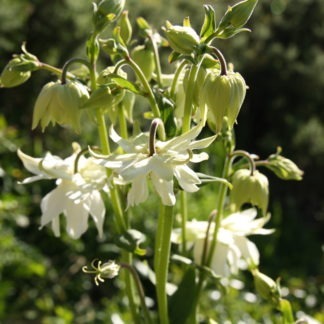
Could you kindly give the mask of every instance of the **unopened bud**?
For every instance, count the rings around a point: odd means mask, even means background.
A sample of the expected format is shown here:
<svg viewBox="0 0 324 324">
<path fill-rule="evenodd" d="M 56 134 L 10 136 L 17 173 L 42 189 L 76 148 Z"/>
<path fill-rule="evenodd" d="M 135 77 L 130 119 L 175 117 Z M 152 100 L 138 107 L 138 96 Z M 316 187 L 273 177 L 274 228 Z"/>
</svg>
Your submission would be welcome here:
<svg viewBox="0 0 324 324">
<path fill-rule="evenodd" d="M 4 68 L 1 74 L 0 79 L 0 87 L 10 88 L 13 87 L 18 86 L 22 84 L 28 80 L 30 78 L 31 74 L 30 70 L 24 71 L 23 71 L 16 69 L 17 66 L 22 63 L 22 60 L 18 57 L 16 57 L 9 61 L 7 65 Z"/>
<path fill-rule="evenodd" d="M 119 21 L 118 25 L 120 28 L 120 35 L 122 39 L 125 44 L 128 44 L 131 39 L 132 35 L 132 28 L 128 15 L 128 11 L 124 11 L 121 16 Z"/>
<path fill-rule="evenodd" d="M 284 180 L 302 180 L 303 175 L 303 171 L 298 168 L 298 167 L 293 161 L 278 154 L 273 154 L 272 156 L 271 154 L 267 160 L 268 163 L 264 165 L 272 171 L 280 178 Z"/>
<path fill-rule="evenodd" d="M 254 278 L 255 288 L 258 294 L 263 298 L 276 304 L 277 304 L 278 301 L 280 297 L 280 289 L 278 284 L 272 279 L 268 276 L 260 272 L 260 271 L 256 269 L 252 271 L 252 273 Z"/>
<path fill-rule="evenodd" d="M 219 29 L 225 29 L 228 27 L 240 28 L 244 26 L 247 22 L 252 14 L 257 4 L 258 0 L 245 0 L 240 2 L 229 8 L 220 22 L 219 27 Z"/>
<path fill-rule="evenodd" d="M 154 56 L 153 52 L 149 49 L 142 45 L 138 45 L 140 46 L 135 47 L 131 54 L 132 57 L 135 62 L 140 68 L 144 74 L 147 80 L 150 81 L 153 75 L 153 73 L 155 69 L 155 65 Z"/>
<path fill-rule="evenodd" d="M 206 105 L 208 109 L 208 122 L 213 131 L 217 133 L 221 131 L 224 117 L 227 117 L 229 127 L 232 128 L 236 120 L 244 100 L 246 93 L 246 84 L 243 78 L 239 73 L 229 72 L 225 75 L 220 75 L 212 72 L 207 74 L 200 96 L 199 100 L 202 105 Z"/>
<path fill-rule="evenodd" d="M 166 24 L 166 28 L 164 28 L 165 34 L 171 48 L 175 51 L 182 54 L 191 54 L 199 43 L 200 39 L 198 35 L 194 29 L 188 26 L 183 26 L 173 25 L 167 21 Z"/>
<path fill-rule="evenodd" d="M 35 129 L 40 122 L 40 124 L 43 132 L 50 122 L 53 124 L 57 123 L 63 126 L 69 126 L 78 133 L 80 130 L 80 108 L 89 97 L 89 95 L 86 87 L 80 83 L 75 81 L 70 81 L 63 84 L 60 82 L 49 82 L 43 87 L 36 101 L 34 109 L 33 118 L 32 129 Z"/>
<path fill-rule="evenodd" d="M 251 175 L 251 171 L 247 169 L 240 169 L 234 173 L 232 182 L 233 188 L 230 195 L 231 202 L 235 210 L 239 210 L 244 203 L 249 203 L 253 205 L 258 206 L 263 212 L 264 215 L 267 211 L 269 196 L 269 185 L 267 177 L 256 170 Z"/>
<path fill-rule="evenodd" d="M 122 12 L 124 8 L 125 4 L 125 0 L 102 0 L 98 5 L 98 6 L 93 7 L 95 8 L 94 12 L 93 19 L 94 24 L 97 31 L 101 31 L 104 28 L 109 24 L 118 19 Z"/>
</svg>

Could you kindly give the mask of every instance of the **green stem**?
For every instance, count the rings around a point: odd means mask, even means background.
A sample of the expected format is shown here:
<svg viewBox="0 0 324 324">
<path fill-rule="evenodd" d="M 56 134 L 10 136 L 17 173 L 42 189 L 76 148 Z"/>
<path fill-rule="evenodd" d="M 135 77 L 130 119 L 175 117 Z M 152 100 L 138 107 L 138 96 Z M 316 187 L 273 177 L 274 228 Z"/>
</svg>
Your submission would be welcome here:
<svg viewBox="0 0 324 324">
<path fill-rule="evenodd" d="M 185 60 L 181 62 L 181 63 L 177 68 L 175 73 L 174 76 L 171 86 L 170 93 L 171 98 L 173 98 L 175 97 L 176 89 L 178 82 L 180 76 L 182 71 L 184 68 L 184 67 L 189 63 Z"/>
<path fill-rule="evenodd" d="M 62 69 L 61 82 L 63 84 L 67 83 L 66 82 L 67 75 L 68 71 L 69 66 L 75 63 L 79 63 L 85 65 L 89 70 L 90 72 L 91 68 L 91 64 L 87 60 L 80 58 L 73 58 L 69 60 L 68 60 L 64 65 Z"/>
<path fill-rule="evenodd" d="M 154 117 L 159 118 L 161 114 L 158 106 L 153 92 L 145 76 L 140 68 L 136 63 L 131 57 L 127 57 L 125 60 L 130 67 L 132 68 L 139 79 L 146 92 L 148 96 L 148 100 L 149 100 Z"/>
<path fill-rule="evenodd" d="M 161 70 L 160 57 L 158 52 L 158 48 L 156 43 L 152 35 L 150 33 L 148 36 L 152 45 L 154 57 L 154 59 L 156 71 L 157 80 L 159 87 L 162 87 L 162 74 Z"/>
<path fill-rule="evenodd" d="M 251 173 L 251 177 L 256 169 L 256 164 L 255 162 L 249 153 L 243 150 L 236 150 L 231 153 L 230 157 L 233 159 L 237 156 L 241 156 L 247 159 L 248 161 Z"/>
<path fill-rule="evenodd" d="M 42 62 L 41 61 L 39 66 L 41 70 L 42 69 L 48 71 L 57 75 L 60 77 L 62 76 L 63 70 L 50 65 Z M 67 77 L 72 79 L 76 77 L 72 74 L 71 73 L 67 73 Z"/>
<path fill-rule="evenodd" d="M 220 187 L 218 201 L 216 208 L 217 214 L 215 218 L 215 225 L 212 240 L 208 254 L 206 265 L 210 266 L 212 259 L 217 243 L 217 237 L 219 229 L 220 229 L 221 221 L 223 217 L 224 202 L 225 202 L 226 195 L 228 188 L 226 184 L 220 183 L 219 185 Z M 231 164 L 231 158 L 227 155 L 226 154 L 223 170 L 222 178 L 228 179 L 227 178 L 230 170 Z"/>
<path fill-rule="evenodd" d="M 221 67 L 221 71 L 220 75 L 227 75 L 227 64 L 225 58 L 219 49 L 215 47 L 210 46 L 209 49 L 210 50 L 212 55 L 217 56 L 215 57 L 219 60 Z"/>
<path fill-rule="evenodd" d="M 168 271 L 170 255 L 171 241 L 171 236 L 173 220 L 173 207 L 161 205 L 159 217 L 158 221 L 157 234 L 155 246 L 155 257 L 154 261 L 156 278 L 156 287 L 158 306 L 158 311 L 160 322 L 160 324 L 168 324 L 169 322 L 168 312 L 167 295 L 166 288 Z"/>
<path fill-rule="evenodd" d="M 141 304 L 143 310 L 145 321 L 145 323 L 149 324 L 153 324 L 149 311 L 146 305 L 145 299 L 145 295 L 143 287 L 139 277 L 135 269 L 130 264 L 124 263 L 120 263 L 121 267 L 122 267 L 128 270 L 132 277 L 135 283 L 138 294 L 140 298 Z"/>
<path fill-rule="evenodd" d="M 129 138 L 128 137 L 127 122 L 126 123 L 125 113 L 125 109 L 123 103 L 122 103 L 118 105 L 118 116 L 120 131 L 120 135 L 125 139 Z"/>
<path fill-rule="evenodd" d="M 195 65 L 191 65 L 191 66 L 188 78 L 188 82 L 186 90 L 185 102 L 184 109 L 183 123 L 182 128 L 182 133 L 184 133 L 190 130 L 191 123 L 191 119 L 193 95 L 194 87 L 197 74 L 199 68 L 200 67 L 194 64 Z"/>
<path fill-rule="evenodd" d="M 181 205 L 181 229 L 182 241 L 181 239 L 182 245 L 182 251 L 183 255 L 186 255 L 186 248 L 187 250 L 186 241 L 187 234 L 186 231 L 186 225 L 188 217 L 188 203 L 187 194 L 183 189 L 181 192 L 181 201 L 180 199 Z"/>
</svg>

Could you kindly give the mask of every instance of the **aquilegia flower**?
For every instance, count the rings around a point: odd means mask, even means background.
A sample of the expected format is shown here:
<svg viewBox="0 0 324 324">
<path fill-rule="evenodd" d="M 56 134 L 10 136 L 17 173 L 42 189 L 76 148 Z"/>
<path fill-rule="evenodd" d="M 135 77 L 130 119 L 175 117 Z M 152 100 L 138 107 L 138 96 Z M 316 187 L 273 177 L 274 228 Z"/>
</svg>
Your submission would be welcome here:
<svg viewBox="0 0 324 324">
<path fill-rule="evenodd" d="M 87 229 L 88 225 L 88 218 L 90 213 L 101 237 L 103 233 L 103 224 L 105 213 L 105 206 L 99 190 L 106 190 L 106 169 L 93 162 L 93 157 L 87 158 L 80 154 L 80 147 L 77 143 L 73 143 L 74 154 L 64 160 L 47 152 L 44 158 L 34 158 L 23 153 L 22 151 L 18 150 L 18 155 L 27 170 L 36 175 L 23 180 L 23 184 L 29 183 L 43 179 L 56 179 L 56 183 L 57 187 L 47 194 L 41 201 L 41 228 L 51 222 L 53 231 L 56 236 L 60 236 L 60 214 L 64 214 L 66 221 L 67 231 L 70 236 L 75 239 L 79 238 Z"/>
<path fill-rule="evenodd" d="M 252 208 L 231 214 L 222 220 L 220 228 L 217 237 L 216 247 L 213 254 L 211 262 L 211 267 L 215 274 L 224 277 L 237 273 L 244 263 L 253 268 L 259 264 L 259 253 L 255 244 L 247 238 L 247 236 L 257 234 L 264 235 L 273 233 L 273 229 L 264 229 L 263 226 L 270 220 L 270 215 L 256 219 L 257 213 L 257 209 Z M 198 264 L 202 263 L 201 262 L 205 241 L 206 232 L 208 225 L 207 221 L 193 221 L 187 222 L 187 238 L 190 245 L 193 246 L 193 253 L 194 261 Z M 180 229 L 174 229 L 172 241 L 180 244 L 181 237 L 181 233 Z M 214 229 L 214 223 L 212 223 L 209 231 L 208 246 L 210 246 Z"/>
<path fill-rule="evenodd" d="M 216 136 L 209 137 L 201 140 L 194 140 L 201 131 L 201 126 L 194 126 L 189 132 L 167 141 L 154 141 L 153 148 L 150 144 L 152 140 L 148 134 L 141 133 L 131 140 L 126 140 L 122 138 L 111 128 L 110 135 L 111 139 L 119 145 L 123 150 L 125 154 L 114 154 L 107 156 L 101 156 L 93 153 L 99 164 L 114 171 L 118 178 L 119 183 L 124 184 L 131 183 L 131 187 L 128 193 L 128 207 L 133 206 L 145 201 L 148 197 L 148 179 L 152 182 L 154 188 L 160 197 L 164 205 L 171 206 L 175 204 L 176 200 L 174 192 L 174 177 L 176 178 L 180 187 L 187 192 L 194 192 L 198 190 L 198 186 L 202 181 L 199 174 L 195 173 L 188 165 L 189 162 L 197 163 L 209 158 L 207 153 L 194 154 L 192 150 L 205 148 L 210 145 Z M 220 180 L 217 178 L 209 177 L 209 179 Z"/>
</svg>

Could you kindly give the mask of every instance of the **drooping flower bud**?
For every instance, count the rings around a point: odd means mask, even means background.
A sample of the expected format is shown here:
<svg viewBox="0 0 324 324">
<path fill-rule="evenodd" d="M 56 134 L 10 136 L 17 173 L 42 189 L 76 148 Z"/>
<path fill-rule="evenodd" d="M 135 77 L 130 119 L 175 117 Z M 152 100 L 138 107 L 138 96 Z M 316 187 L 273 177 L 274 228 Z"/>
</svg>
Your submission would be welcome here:
<svg viewBox="0 0 324 324">
<path fill-rule="evenodd" d="M 280 289 L 278 284 L 272 279 L 268 276 L 262 273 L 257 269 L 253 269 L 252 273 L 254 280 L 255 288 L 258 294 L 263 298 L 268 301 L 274 302 L 276 304 L 278 303 L 280 296 Z"/>
<path fill-rule="evenodd" d="M 246 93 L 246 84 L 242 76 L 238 73 L 228 71 L 227 75 L 221 75 L 213 73 L 207 74 L 200 96 L 200 104 L 208 106 L 208 123 L 212 130 L 217 133 L 221 131 L 224 117 L 227 117 L 229 127 L 232 128 L 236 120 L 244 100 Z"/>
<path fill-rule="evenodd" d="M 43 87 L 36 101 L 34 109 L 33 118 L 32 129 L 35 129 L 39 123 L 40 124 L 43 132 L 50 122 L 53 124 L 57 123 L 63 126 L 69 126 L 78 133 L 80 130 L 80 108 L 83 106 L 84 102 L 88 100 L 89 96 L 87 89 L 84 85 L 76 81 L 70 81 L 63 84 L 60 82 L 49 82 Z"/>
<path fill-rule="evenodd" d="M 4 68 L 1 74 L 0 79 L 0 87 L 10 88 L 13 87 L 21 85 L 29 79 L 31 75 L 31 71 L 20 71 L 15 69 L 16 65 L 21 63 L 21 60 L 17 57 L 9 61 L 7 65 Z"/>
<path fill-rule="evenodd" d="M 10 88 L 13 87 L 18 86 L 22 84 L 27 81 L 30 77 L 32 72 L 38 69 L 40 65 L 38 58 L 27 51 L 24 43 L 21 48 L 23 53 L 18 55 L 14 55 L 14 58 L 8 62 L 8 63 L 4 68 L 0 76 L 0 87 Z"/>
<path fill-rule="evenodd" d="M 98 6 L 94 5 L 94 11 L 93 20 L 95 27 L 98 32 L 102 31 L 107 25 L 114 21 L 118 19 L 118 18 L 121 14 L 124 8 L 125 4 L 125 0 L 101 0 L 103 1 L 99 2 Z"/>
<path fill-rule="evenodd" d="M 264 215 L 267 211 L 269 196 L 269 185 L 267 177 L 256 170 L 251 175 L 251 171 L 247 169 L 240 169 L 234 173 L 232 180 L 233 189 L 231 191 L 230 197 L 232 205 L 235 210 L 239 210 L 244 203 L 249 203 L 253 205 L 258 206 L 263 212 Z"/>
<path fill-rule="evenodd" d="M 284 157 L 277 153 L 269 156 L 267 160 L 268 163 L 265 164 L 266 167 L 272 171 L 280 178 L 284 180 L 302 180 L 303 175 L 303 171 L 299 169 L 297 165 L 292 161 L 289 159 Z"/>
<path fill-rule="evenodd" d="M 167 21 L 166 24 L 166 28 L 164 28 L 165 34 L 171 48 L 175 51 L 182 54 L 191 54 L 200 41 L 200 39 L 198 35 L 194 29 L 188 26 L 184 26 L 174 25 Z"/>
<path fill-rule="evenodd" d="M 152 51 L 146 47 L 142 45 L 138 45 L 140 46 L 135 47 L 131 54 L 132 58 L 141 69 L 145 76 L 148 81 L 150 81 L 153 75 L 154 69 L 155 71 L 155 66 L 154 55 Z"/>
</svg>

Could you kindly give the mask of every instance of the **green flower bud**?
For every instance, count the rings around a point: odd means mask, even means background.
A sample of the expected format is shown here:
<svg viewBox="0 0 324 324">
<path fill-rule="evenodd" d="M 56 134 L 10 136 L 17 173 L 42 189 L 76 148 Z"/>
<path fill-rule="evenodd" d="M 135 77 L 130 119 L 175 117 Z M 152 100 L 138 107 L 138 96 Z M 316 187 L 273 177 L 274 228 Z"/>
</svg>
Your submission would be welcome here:
<svg viewBox="0 0 324 324">
<path fill-rule="evenodd" d="M 217 133 L 221 131 L 224 117 L 227 117 L 229 128 L 232 128 L 236 120 L 244 100 L 246 93 L 246 85 L 242 76 L 239 73 L 230 72 L 226 75 L 221 75 L 213 73 L 207 74 L 202 90 L 200 93 L 200 104 L 208 106 L 208 122 L 212 130 Z"/>
<path fill-rule="evenodd" d="M 164 28 L 165 34 L 171 48 L 175 51 L 182 54 L 191 54 L 196 47 L 200 43 L 200 39 L 198 35 L 194 29 L 188 26 L 173 26 L 170 22 L 166 21 L 166 28 Z"/>
<path fill-rule="evenodd" d="M 257 292 L 260 296 L 266 300 L 273 302 L 277 304 L 280 298 L 280 289 L 278 284 L 272 279 L 266 275 L 262 273 L 257 269 L 256 269 L 252 271 L 252 272 L 254 280 L 255 288 Z"/>
<path fill-rule="evenodd" d="M 102 85 L 106 84 L 111 83 L 112 79 L 111 76 L 114 75 L 116 76 L 116 74 L 114 74 L 115 68 L 115 66 L 110 66 L 102 70 L 98 76 L 97 81 L 98 85 Z M 122 77 L 122 78 L 127 79 L 127 73 L 125 72 L 121 69 L 119 69 L 117 74 Z"/>
<path fill-rule="evenodd" d="M 29 79 L 31 75 L 31 73 L 29 70 L 25 71 L 21 71 L 14 68 L 23 62 L 22 61 L 19 57 L 16 57 L 9 61 L 7 65 L 4 68 L 1 74 L 0 79 L 0 87 L 10 88 L 13 87 L 21 85 Z"/>
<path fill-rule="evenodd" d="M 299 169 L 297 165 L 292 161 L 289 159 L 282 156 L 277 153 L 277 154 L 270 155 L 267 161 L 269 163 L 265 164 L 265 166 L 272 171 L 280 178 L 284 180 L 302 180 L 303 175 L 303 171 Z"/>
<path fill-rule="evenodd" d="M 43 132 L 50 122 L 54 125 L 57 123 L 63 126 L 69 126 L 78 133 L 80 130 L 80 109 L 84 102 L 88 100 L 89 95 L 86 87 L 80 83 L 75 81 L 70 81 L 64 84 L 60 82 L 49 82 L 43 87 L 36 101 L 34 109 L 33 118 L 32 129 L 35 129 L 40 122 L 41 127 Z"/>
<path fill-rule="evenodd" d="M 132 35 L 132 27 L 130 21 L 128 17 L 128 11 L 124 11 L 122 14 L 120 19 L 118 25 L 120 28 L 120 35 L 122 39 L 125 44 L 128 44 L 131 39 Z"/>
<path fill-rule="evenodd" d="M 135 62 L 140 68 L 144 74 L 147 80 L 149 81 L 152 79 L 153 73 L 155 70 L 155 66 L 154 55 L 152 51 L 146 47 L 142 45 L 135 47 L 131 54 L 132 57 Z"/>
<path fill-rule="evenodd" d="M 102 0 L 95 8 L 93 17 L 93 21 L 96 29 L 99 32 L 109 24 L 118 19 L 122 12 L 124 8 L 125 4 L 125 0 Z"/>
<path fill-rule="evenodd" d="M 219 27 L 219 29 L 225 29 L 229 27 L 240 28 L 244 26 L 251 16 L 257 4 L 258 0 L 245 0 L 240 2 L 229 8 L 220 22 Z"/>
<path fill-rule="evenodd" d="M 259 207 L 265 215 L 268 206 L 269 192 L 269 185 L 267 177 L 262 174 L 256 170 L 251 175 L 251 171 L 247 169 L 240 169 L 234 173 L 232 180 L 233 189 L 231 191 L 230 198 L 235 210 L 239 210 L 244 203 L 251 203 L 251 204 Z"/>
</svg>

